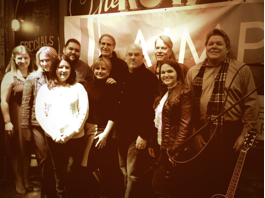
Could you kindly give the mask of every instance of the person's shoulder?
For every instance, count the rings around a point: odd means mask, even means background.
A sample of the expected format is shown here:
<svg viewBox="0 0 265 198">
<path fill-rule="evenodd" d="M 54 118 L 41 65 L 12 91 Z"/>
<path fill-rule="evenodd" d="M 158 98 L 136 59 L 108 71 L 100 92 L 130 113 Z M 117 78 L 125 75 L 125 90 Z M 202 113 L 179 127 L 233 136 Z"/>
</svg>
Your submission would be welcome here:
<svg viewBox="0 0 265 198">
<path fill-rule="evenodd" d="M 89 65 L 85 62 L 79 59 L 76 63 L 76 66 L 81 67 L 89 67 Z"/>
<path fill-rule="evenodd" d="M 201 68 L 202 62 L 199 63 L 191 67 L 190 68 L 188 71 L 189 72 L 193 72 L 199 70 Z"/>
<path fill-rule="evenodd" d="M 13 72 L 10 71 L 8 72 L 4 75 L 4 79 L 7 78 L 7 79 L 11 79 L 12 78 L 13 80 L 14 74 L 13 76 Z"/>
<path fill-rule="evenodd" d="M 189 87 L 185 85 L 183 85 L 183 87 L 180 93 L 186 95 L 192 95 L 193 93 L 192 89 Z"/>
<path fill-rule="evenodd" d="M 42 76 L 42 72 L 38 70 L 37 71 L 31 72 L 28 76 L 26 80 L 34 80 L 41 77 Z"/>
<path fill-rule="evenodd" d="M 10 71 L 11 72 L 7 72 L 4 76 L 2 82 L 4 84 L 13 84 L 14 82 L 14 76 L 12 72 Z"/>
<path fill-rule="evenodd" d="M 230 59 L 229 67 L 230 66 L 231 67 L 235 67 L 233 68 L 238 69 L 242 67 L 243 65 L 244 67 L 245 68 L 249 68 L 249 67 L 246 63 L 238 61 L 239 60 L 234 59 Z"/>
<path fill-rule="evenodd" d="M 38 93 L 48 91 L 49 90 L 47 84 L 45 84 L 41 86 L 38 92 Z"/>
</svg>

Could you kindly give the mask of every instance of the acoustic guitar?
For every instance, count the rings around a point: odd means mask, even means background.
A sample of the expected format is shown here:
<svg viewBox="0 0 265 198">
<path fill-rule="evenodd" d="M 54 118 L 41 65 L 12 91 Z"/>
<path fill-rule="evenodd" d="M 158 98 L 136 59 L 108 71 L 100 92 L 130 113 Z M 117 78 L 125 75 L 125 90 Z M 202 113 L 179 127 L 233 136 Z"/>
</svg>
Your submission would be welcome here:
<svg viewBox="0 0 265 198">
<path fill-rule="evenodd" d="M 252 129 L 245 135 L 243 147 L 240 152 L 235 168 L 226 194 L 227 195 L 217 194 L 211 197 L 212 198 L 234 198 L 234 197 L 238 183 L 241 173 L 243 167 L 247 152 L 253 145 L 259 133 L 254 129 Z"/>
</svg>

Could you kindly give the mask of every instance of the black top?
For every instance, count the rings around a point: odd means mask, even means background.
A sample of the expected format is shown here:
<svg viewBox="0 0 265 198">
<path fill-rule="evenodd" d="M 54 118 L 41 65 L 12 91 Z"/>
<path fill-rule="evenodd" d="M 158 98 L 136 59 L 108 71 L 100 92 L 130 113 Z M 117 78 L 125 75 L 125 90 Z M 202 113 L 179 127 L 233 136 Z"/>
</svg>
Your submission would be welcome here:
<svg viewBox="0 0 265 198">
<path fill-rule="evenodd" d="M 124 75 L 125 71 L 126 73 L 127 66 L 126 62 L 123 60 L 117 57 L 116 53 L 113 50 L 112 55 L 112 57 L 108 59 L 111 61 L 112 67 L 109 77 L 112 78 L 119 84 L 123 81 Z M 102 55 L 99 56 L 102 57 Z"/>
<path fill-rule="evenodd" d="M 89 81 L 88 81 L 84 84 L 84 88 L 85 88 L 88 94 L 89 106 L 89 114 L 88 118 L 86 122 L 96 124 L 100 127 L 105 127 L 109 119 L 110 120 L 115 121 L 115 112 L 117 100 L 117 89 L 115 83 L 114 85 L 110 85 L 106 84 L 106 79 L 103 80 L 93 79 Z"/>
</svg>

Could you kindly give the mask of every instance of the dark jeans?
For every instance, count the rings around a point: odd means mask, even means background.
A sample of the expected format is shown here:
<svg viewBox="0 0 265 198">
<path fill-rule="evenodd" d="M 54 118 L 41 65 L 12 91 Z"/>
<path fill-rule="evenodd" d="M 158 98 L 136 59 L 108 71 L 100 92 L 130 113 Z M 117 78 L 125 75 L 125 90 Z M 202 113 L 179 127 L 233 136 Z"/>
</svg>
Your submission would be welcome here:
<svg viewBox="0 0 265 198">
<path fill-rule="evenodd" d="M 160 151 L 158 162 L 161 164 L 155 170 L 152 182 L 152 188 L 155 194 L 155 197 L 160 198 L 169 198 L 171 193 L 170 193 L 173 180 L 172 175 L 173 177 L 173 168 L 171 163 L 168 159 L 168 157 L 165 149 L 161 150 Z"/>
<path fill-rule="evenodd" d="M 32 128 L 33 140 L 34 144 L 36 147 L 36 155 L 38 164 L 39 174 L 41 178 L 42 190 L 43 194 L 50 195 L 49 197 L 53 197 L 51 196 L 56 193 L 55 185 L 55 181 L 53 167 L 51 158 L 49 152 L 47 142 L 46 144 L 45 134 L 42 128 L 38 126 L 33 126 Z"/>
<path fill-rule="evenodd" d="M 194 198 L 192 197 L 200 198 L 211 197 L 215 194 L 225 194 L 228 188 L 239 154 L 234 152 L 233 146 L 236 140 L 239 136 L 242 130 L 242 124 L 239 122 L 225 122 L 222 133 L 222 141 L 212 139 L 203 151 L 196 157 L 188 163 L 180 164 L 181 176 L 181 180 L 176 186 L 176 193 L 178 193 L 178 196 L 184 198 Z M 206 130 L 202 137 L 206 138 L 207 131 Z"/>
<path fill-rule="evenodd" d="M 84 137 L 74 139 L 70 139 L 70 140 L 63 144 L 57 143 L 53 141 L 50 137 L 46 137 L 47 142 L 52 160 L 53 162 L 55 179 L 56 181 L 56 188 L 58 197 L 78 197 L 77 193 L 78 193 L 77 189 L 80 183 L 80 174 L 82 155 L 84 150 L 85 142 Z M 70 157 L 73 159 L 70 169 L 69 168 L 69 161 Z"/>
<path fill-rule="evenodd" d="M 35 126 L 33 127 L 32 128 L 33 140 L 36 147 L 37 148 L 36 155 L 38 163 L 39 171 L 40 171 L 40 175 L 42 178 L 44 174 L 44 170 L 45 162 L 47 159 L 49 154 L 48 149 L 48 147 L 45 139 L 45 135 L 43 129 L 40 127 Z"/>
<path fill-rule="evenodd" d="M 120 168 L 124 176 L 125 192 L 125 198 L 139 198 L 144 197 L 142 198 L 150 197 L 151 191 L 151 180 L 153 172 L 152 171 L 145 173 L 151 166 L 153 162 L 154 164 L 154 159 L 149 155 L 147 146 L 145 149 L 136 149 L 136 141 L 130 143 L 124 142 L 119 139 L 118 144 L 119 162 Z"/>
</svg>

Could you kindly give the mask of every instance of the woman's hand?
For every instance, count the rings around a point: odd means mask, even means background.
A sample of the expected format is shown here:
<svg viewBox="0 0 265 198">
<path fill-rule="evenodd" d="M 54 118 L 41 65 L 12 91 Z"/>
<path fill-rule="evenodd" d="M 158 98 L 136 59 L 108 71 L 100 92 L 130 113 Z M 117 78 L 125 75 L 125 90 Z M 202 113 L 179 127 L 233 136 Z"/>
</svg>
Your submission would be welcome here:
<svg viewBox="0 0 265 198">
<path fill-rule="evenodd" d="M 148 150 L 148 151 L 150 155 L 150 156 L 155 157 L 155 155 L 154 148 L 149 147 Z"/>
<path fill-rule="evenodd" d="M 7 131 L 8 135 L 11 137 L 13 137 L 14 133 L 14 128 L 12 123 L 11 122 L 7 122 L 5 125 L 5 131 Z"/>
<path fill-rule="evenodd" d="M 102 148 L 106 145 L 107 137 L 104 132 L 100 134 L 94 137 L 96 138 L 93 139 L 97 139 L 98 137 L 98 140 L 95 146 L 96 147 L 98 147 L 98 149 Z"/>
<path fill-rule="evenodd" d="M 106 84 L 116 84 L 117 83 L 113 78 L 109 78 L 106 80 Z"/>
<path fill-rule="evenodd" d="M 66 143 L 69 139 L 70 138 L 65 135 L 60 134 L 56 137 L 55 137 L 54 141 L 57 143 L 62 143 L 60 144 Z"/>
</svg>

